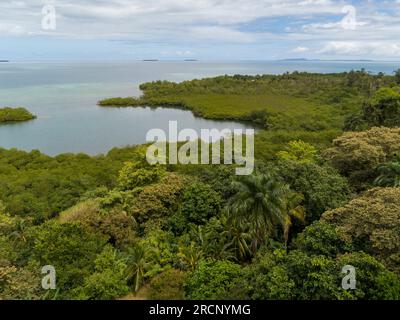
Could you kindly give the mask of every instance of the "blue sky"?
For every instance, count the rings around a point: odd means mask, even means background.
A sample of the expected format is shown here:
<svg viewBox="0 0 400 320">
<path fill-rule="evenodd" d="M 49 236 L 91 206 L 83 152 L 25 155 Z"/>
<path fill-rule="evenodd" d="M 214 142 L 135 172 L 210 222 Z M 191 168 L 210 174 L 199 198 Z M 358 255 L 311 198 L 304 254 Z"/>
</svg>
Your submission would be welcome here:
<svg viewBox="0 0 400 320">
<path fill-rule="evenodd" d="M 400 0 L 337 0 L 145 0 L 8 0 L 0 2 L 0 59 L 21 60 L 126 60 L 155 58 L 169 60 L 193 59 L 212 60 L 267 60 L 293 58 L 326 59 L 357 59 L 400 60 Z M 42 9 L 46 4 L 54 7 L 56 14 L 56 29 L 44 30 L 41 23 L 44 17 Z"/>
</svg>

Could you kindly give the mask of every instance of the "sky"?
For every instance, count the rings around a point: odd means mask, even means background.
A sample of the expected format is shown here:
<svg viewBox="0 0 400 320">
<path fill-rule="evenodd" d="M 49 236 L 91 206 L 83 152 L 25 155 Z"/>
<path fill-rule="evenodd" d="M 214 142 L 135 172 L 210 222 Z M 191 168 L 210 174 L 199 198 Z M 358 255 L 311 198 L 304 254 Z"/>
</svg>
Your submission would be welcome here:
<svg viewBox="0 0 400 320">
<path fill-rule="evenodd" d="M 313 59 L 343 59 L 400 60 L 400 0 L 118 0 L 0 0 L 0 60 L 126 60 L 149 59 L 172 60 L 192 59 L 209 60 L 272 60 L 302 58 Z"/>
</svg>

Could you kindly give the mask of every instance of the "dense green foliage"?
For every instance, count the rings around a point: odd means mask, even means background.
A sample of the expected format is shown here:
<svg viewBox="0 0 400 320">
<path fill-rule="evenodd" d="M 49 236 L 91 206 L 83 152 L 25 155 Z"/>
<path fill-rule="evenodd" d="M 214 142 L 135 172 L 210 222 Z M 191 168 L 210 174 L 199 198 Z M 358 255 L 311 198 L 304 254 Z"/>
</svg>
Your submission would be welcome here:
<svg viewBox="0 0 400 320">
<path fill-rule="evenodd" d="M 400 259 L 400 188 L 378 188 L 370 190 L 341 208 L 326 212 L 323 216 L 323 220 L 333 224 L 341 238 L 357 250 L 366 252 L 375 256 L 390 269 L 399 273 Z"/>
<path fill-rule="evenodd" d="M 82 196 L 87 192 L 103 186 L 112 188 L 116 183 L 116 177 L 126 157 L 135 159 L 135 155 L 131 149 L 124 151 L 125 155 L 119 155 L 119 150 L 111 151 L 107 157 L 100 156 L 94 158 L 81 154 L 74 155 L 66 154 L 52 158 L 35 151 L 28 153 L 12 150 L 0 149 L 0 193 L 8 211 L 20 216 L 28 216 L 40 221 L 50 217 L 54 217 L 62 211 L 77 203 Z"/>
<path fill-rule="evenodd" d="M 400 87 L 389 88 L 385 87 L 378 90 L 370 100 L 365 103 L 361 112 L 351 116 L 346 120 L 345 130 L 363 130 L 375 126 L 396 127 L 400 126 Z"/>
<path fill-rule="evenodd" d="M 362 70 L 342 74 L 320 74 L 295 73 L 278 76 L 227 76 L 179 83 L 157 82 L 142 85 L 142 98 L 119 98 L 100 102 L 104 106 L 180 106 L 209 118 L 227 118 L 251 121 L 261 127 L 256 136 L 256 170 L 252 176 L 237 177 L 233 165 L 207 166 L 186 165 L 150 166 L 145 160 L 146 146 L 112 149 L 108 154 L 94 157 L 81 154 L 65 154 L 50 158 L 38 151 L 26 152 L 0 149 L 0 299 L 118 299 L 137 294 L 137 298 L 158 299 L 298 299 L 400 299 L 400 224 L 400 199 L 398 157 L 400 150 L 400 133 L 397 122 L 397 76 L 371 75 Z M 57 289 L 46 291 L 41 288 L 41 268 L 52 264 L 57 270 Z M 347 264 L 356 267 L 356 290 L 342 289 L 343 269 Z M 358 118 L 359 132 L 342 132 L 344 122 L 356 114 Z"/>
<path fill-rule="evenodd" d="M 230 119 L 244 121 L 249 121 L 260 127 L 269 130 L 261 130 L 256 137 L 257 146 L 256 151 L 257 158 L 272 159 L 278 151 L 282 151 L 282 146 L 292 141 L 301 140 L 323 148 L 327 147 L 334 138 L 338 136 L 349 119 L 361 113 L 362 105 L 367 103 L 379 88 L 396 86 L 396 77 L 380 75 L 372 75 L 362 70 L 336 74 L 317 74 L 296 72 L 279 75 L 268 75 L 246 76 L 240 75 L 211 78 L 174 83 L 166 81 L 159 81 L 140 85 L 143 95 L 139 98 L 113 98 L 98 102 L 103 106 L 129 106 L 176 107 L 190 110 L 196 115 L 211 119 Z"/>
<path fill-rule="evenodd" d="M 238 224 L 249 223 L 254 231 L 254 235 L 253 248 L 255 249 L 261 244 L 265 242 L 265 238 L 272 235 L 276 231 L 275 227 L 279 225 L 282 229 L 285 242 L 286 244 L 288 240 L 290 226 L 292 225 L 292 218 L 304 219 L 304 211 L 300 204 L 302 197 L 290 190 L 289 186 L 278 181 L 270 175 L 257 173 L 253 175 L 240 177 L 235 184 L 237 192 L 230 200 L 227 208 L 231 218 Z"/>
<path fill-rule="evenodd" d="M 171 269 L 157 276 L 151 281 L 149 291 L 149 299 L 156 300 L 184 300 L 185 296 L 184 286 L 185 280 L 185 273 L 179 270 Z"/>
<path fill-rule="evenodd" d="M 378 174 L 377 169 L 378 166 L 387 162 L 393 158 L 400 151 L 400 128 L 375 127 L 369 130 L 361 132 L 349 132 L 344 134 L 333 141 L 333 147 L 326 150 L 325 155 L 326 157 L 336 169 L 344 175 L 349 178 L 350 182 L 358 189 L 365 189 L 369 188 Z"/>
<path fill-rule="evenodd" d="M 18 122 L 31 120 L 36 118 L 36 116 L 35 116 L 26 109 L 24 108 L 17 108 L 3 107 L 5 108 L 0 108 L 0 125 L 1 123 L 12 122 Z"/>
<path fill-rule="evenodd" d="M 307 161 L 303 160 L 299 161 L 288 160 L 284 159 L 275 164 L 274 168 L 287 184 L 291 186 L 292 190 L 302 194 L 304 198 L 304 206 L 306 210 L 306 219 L 309 224 L 318 219 L 327 210 L 338 207 L 343 204 L 349 199 L 350 193 L 350 188 L 346 178 L 342 177 L 337 171 L 328 165 L 314 161 Z"/>
<path fill-rule="evenodd" d="M 183 195 L 183 200 L 182 213 L 188 222 L 193 223 L 197 225 L 202 224 L 218 214 L 221 208 L 221 200 L 219 194 L 212 190 L 210 186 L 200 183 L 192 185 L 186 189 Z"/>
<path fill-rule="evenodd" d="M 109 300 L 123 295 L 129 292 L 125 277 L 125 271 L 127 267 L 124 261 L 117 257 L 117 252 L 111 246 L 106 246 L 102 253 L 98 255 L 94 263 L 95 265 L 95 272 L 86 278 L 78 296 L 78 298 L 86 300 Z"/>
<path fill-rule="evenodd" d="M 327 300 L 346 299 L 350 300 L 357 299 L 399 299 L 399 286 L 400 282 L 396 275 L 386 270 L 383 265 L 367 254 L 361 253 L 355 253 L 340 255 L 335 258 L 314 254 L 310 255 L 302 251 L 294 250 L 287 253 L 281 250 L 260 254 L 251 265 L 243 270 L 243 275 L 236 281 L 235 285 L 243 290 L 249 299 L 266 299 Z M 346 291 L 339 285 L 342 279 L 341 268 L 346 265 L 351 265 L 357 268 L 359 285 L 355 291 Z"/>
<path fill-rule="evenodd" d="M 185 285 L 185 289 L 189 299 L 196 300 L 210 300 L 223 299 L 226 291 L 228 291 L 233 279 L 239 276 L 240 272 L 240 266 L 228 261 L 209 261 L 207 260 L 200 263 L 194 272 L 189 275 Z"/>
<path fill-rule="evenodd" d="M 379 175 L 375 181 L 375 184 L 379 186 L 390 187 L 400 187 L 400 155 L 397 155 L 393 161 L 380 165 L 377 169 Z"/>
</svg>

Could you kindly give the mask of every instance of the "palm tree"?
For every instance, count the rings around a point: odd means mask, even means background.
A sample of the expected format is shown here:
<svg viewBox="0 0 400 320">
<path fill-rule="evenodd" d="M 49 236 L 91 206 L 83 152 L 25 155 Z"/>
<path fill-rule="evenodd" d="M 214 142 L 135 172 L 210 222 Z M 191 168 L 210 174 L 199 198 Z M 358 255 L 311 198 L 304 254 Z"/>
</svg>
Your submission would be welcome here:
<svg viewBox="0 0 400 320">
<path fill-rule="evenodd" d="M 145 247 L 141 244 L 137 244 L 132 248 L 129 249 L 128 253 L 127 264 L 128 278 L 133 279 L 135 284 L 134 291 L 136 292 L 139 290 L 142 280 L 146 273 L 150 265 L 147 252 Z"/>
<path fill-rule="evenodd" d="M 292 217 L 297 216 L 304 216 L 304 209 L 299 205 L 300 201 L 299 196 L 292 192 L 288 186 L 278 181 L 268 174 L 256 174 L 249 176 L 241 176 L 234 182 L 237 192 L 228 203 L 228 211 L 232 219 L 240 223 L 249 222 L 252 226 L 253 242 L 252 249 L 253 253 L 259 245 L 265 241 L 265 237 L 272 234 L 275 230 L 275 225 L 280 225 L 283 229 L 285 237 L 285 242 L 287 242 L 288 234 Z"/>
<path fill-rule="evenodd" d="M 24 242 L 24 244 L 27 240 L 26 237 L 26 233 L 28 229 L 28 225 L 25 220 L 19 219 L 17 219 L 15 223 L 15 226 L 13 232 L 9 235 L 17 242 Z"/>
<path fill-rule="evenodd" d="M 286 214 L 284 226 L 284 235 L 285 245 L 286 247 L 289 239 L 289 234 L 292 223 L 293 220 L 297 220 L 303 223 L 305 222 L 305 208 L 301 204 L 304 199 L 303 195 L 293 192 L 288 192 L 286 200 Z"/>
<path fill-rule="evenodd" d="M 223 233 L 230 241 L 228 246 L 232 248 L 236 254 L 238 260 L 244 260 L 251 256 L 250 244 L 252 239 L 251 235 L 249 231 L 249 224 L 240 223 L 234 222 L 236 221 L 231 221 L 227 226 L 227 230 Z"/>
<path fill-rule="evenodd" d="M 375 180 L 375 184 L 378 186 L 387 187 L 400 187 L 400 156 L 397 156 L 397 158 L 391 162 L 382 165 L 378 167 L 378 172 L 380 173 L 379 177 Z"/>
<path fill-rule="evenodd" d="M 218 232 L 210 222 L 204 226 L 192 226 L 190 233 L 194 240 L 201 250 L 204 255 L 209 256 L 217 260 L 235 260 L 236 256 L 234 250 L 226 237 L 226 233 L 223 231 Z M 224 223 L 224 217 L 222 216 L 218 222 L 220 223 Z M 221 224 L 221 229 L 224 226 Z"/>
<path fill-rule="evenodd" d="M 204 254 L 202 250 L 193 242 L 191 242 L 189 246 L 183 245 L 179 246 L 179 249 L 178 256 L 180 259 L 182 264 L 188 268 L 191 271 L 195 270 L 198 264 L 203 258 Z"/>
</svg>

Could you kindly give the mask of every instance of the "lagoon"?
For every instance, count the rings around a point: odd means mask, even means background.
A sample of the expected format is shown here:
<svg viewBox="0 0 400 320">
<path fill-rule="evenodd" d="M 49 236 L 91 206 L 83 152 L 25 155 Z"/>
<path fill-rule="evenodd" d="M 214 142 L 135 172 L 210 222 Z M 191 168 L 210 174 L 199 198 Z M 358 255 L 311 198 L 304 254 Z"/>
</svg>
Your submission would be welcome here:
<svg viewBox="0 0 400 320">
<path fill-rule="evenodd" d="M 248 129 L 250 125 L 229 121 L 214 121 L 195 117 L 190 111 L 176 109 L 152 108 L 103 108 L 96 105 L 99 100 L 109 97 L 124 96 L 140 96 L 139 85 L 144 82 L 159 80 L 181 81 L 227 74 L 279 74 L 288 71 L 304 71 L 325 73 L 346 71 L 364 68 L 368 71 L 390 73 L 400 67 L 400 63 L 388 62 L 354 62 L 296 61 L 240 62 L 160 62 L 30 62 L 8 63 L 0 64 L 0 106 L 23 106 L 39 117 L 36 120 L 24 123 L 0 125 L 0 148 L 16 148 L 28 151 L 35 149 L 50 155 L 55 155 L 68 152 L 82 152 L 93 155 L 104 153 L 115 147 L 144 143 L 148 131 L 157 128 L 167 131 L 169 121 L 178 121 L 179 130 L 190 128 L 200 131 L 200 129 Z"/>
</svg>

